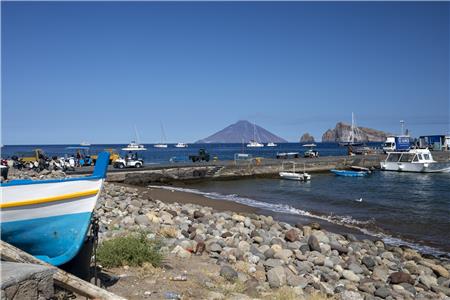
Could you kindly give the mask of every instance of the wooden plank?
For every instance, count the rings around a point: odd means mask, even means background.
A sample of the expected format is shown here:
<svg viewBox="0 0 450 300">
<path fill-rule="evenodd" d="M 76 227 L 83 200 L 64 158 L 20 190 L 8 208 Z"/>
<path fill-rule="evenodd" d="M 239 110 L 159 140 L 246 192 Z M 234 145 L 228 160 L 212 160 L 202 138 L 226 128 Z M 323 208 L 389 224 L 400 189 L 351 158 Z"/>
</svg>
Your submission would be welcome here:
<svg viewBox="0 0 450 300">
<path fill-rule="evenodd" d="M 91 299 L 99 299 L 124 300 L 126 299 L 101 288 L 96 286 L 77 277 L 58 268 L 40 260 L 33 256 L 5 242 L 0 240 L 0 249 L 1 259 L 5 261 L 24 263 L 30 263 L 42 265 L 52 268 L 56 271 L 53 277 L 55 285 Z"/>
</svg>

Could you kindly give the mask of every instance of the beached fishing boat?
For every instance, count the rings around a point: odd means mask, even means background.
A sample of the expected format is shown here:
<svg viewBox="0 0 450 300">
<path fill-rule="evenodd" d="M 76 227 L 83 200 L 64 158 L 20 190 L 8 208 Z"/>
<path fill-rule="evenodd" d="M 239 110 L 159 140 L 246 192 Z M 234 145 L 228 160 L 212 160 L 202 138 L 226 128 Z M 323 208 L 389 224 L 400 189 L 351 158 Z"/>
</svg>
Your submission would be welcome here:
<svg viewBox="0 0 450 300">
<path fill-rule="evenodd" d="M 441 163 L 434 160 L 431 153 L 429 149 L 411 149 L 411 150 L 403 152 L 398 151 L 394 152 L 389 152 L 385 160 L 380 163 L 382 170 L 390 171 L 409 172 L 422 172 L 427 173 L 450 172 L 450 163 Z"/>
<path fill-rule="evenodd" d="M 92 176 L 82 177 L 44 180 L 14 180 L 0 184 L 1 200 L 0 205 L 1 227 L 1 239 L 25 251 L 46 262 L 56 266 L 66 263 L 76 256 L 84 242 L 89 228 L 92 214 L 98 198 L 105 178 L 109 160 L 109 153 L 103 152 L 98 156 Z"/>
<path fill-rule="evenodd" d="M 353 177 L 361 177 L 369 175 L 370 173 L 369 171 L 359 170 L 361 171 L 355 170 L 340 170 L 332 169 L 331 172 L 338 176 Z"/>
</svg>

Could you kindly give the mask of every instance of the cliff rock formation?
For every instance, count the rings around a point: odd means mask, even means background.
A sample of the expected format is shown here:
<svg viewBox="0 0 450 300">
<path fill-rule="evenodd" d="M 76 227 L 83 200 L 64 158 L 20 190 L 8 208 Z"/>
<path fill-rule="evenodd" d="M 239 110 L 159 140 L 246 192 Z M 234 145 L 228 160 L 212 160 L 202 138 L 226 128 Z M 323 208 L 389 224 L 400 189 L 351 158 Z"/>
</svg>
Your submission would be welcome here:
<svg viewBox="0 0 450 300">
<path fill-rule="evenodd" d="M 313 136 L 312 137 L 309 133 L 305 133 L 301 136 L 300 141 L 300 143 L 311 143 L 315 142 L 315 140 Z"/>
<path fill-rule="evenodd" d="M 338 122 L 334 129 L 328 129 L 322 136 L 322 142 L 345 142 L 349 140 L 351 129 L 351 125 L 346 124 L 342 122 Z M 357 142 L 384 142 L 389 134 L 383 131 L 378 130 L 370 128 L 362 127 L 357 127 L 360 138 Z"/>
</svg>

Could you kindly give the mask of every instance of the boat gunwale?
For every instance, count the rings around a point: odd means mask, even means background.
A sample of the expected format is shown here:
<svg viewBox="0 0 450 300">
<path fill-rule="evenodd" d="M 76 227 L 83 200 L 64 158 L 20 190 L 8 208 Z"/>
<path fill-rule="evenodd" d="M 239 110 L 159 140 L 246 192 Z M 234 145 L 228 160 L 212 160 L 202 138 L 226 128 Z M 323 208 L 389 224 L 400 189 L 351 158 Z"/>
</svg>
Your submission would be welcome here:
<svg viewBox="0 0 450 300">
<path fill-rule="evenodd" d="M 37 205 L 56 202 L 67 200 L 71 200 L 93 196 L 97 196 L 101 190 L 95 189 L 93 190 L 88 190 L 83 192 L 79 192 L 47 197 L 34 199 L 24 200 L 11 202 L 1 203 L 0 205 L 0 209 L 4 209 L 21 207 L 28 206 Z"/>
<path fill-rule="evenodd" d="M 92 176 L 78 177 L 74 177 L 55 179 L 38 180 L 26 179 L 15 179 L 8 182 L 4 182 L 0 184 L 0 188 L 1 187 L 20 186 L 21 185 L 42 184 L 57 183 L 67 182 L 78 181 L 87 181 L 104 179 L 104 177 L 99 175 L 90 175 Z"/>
</svg>

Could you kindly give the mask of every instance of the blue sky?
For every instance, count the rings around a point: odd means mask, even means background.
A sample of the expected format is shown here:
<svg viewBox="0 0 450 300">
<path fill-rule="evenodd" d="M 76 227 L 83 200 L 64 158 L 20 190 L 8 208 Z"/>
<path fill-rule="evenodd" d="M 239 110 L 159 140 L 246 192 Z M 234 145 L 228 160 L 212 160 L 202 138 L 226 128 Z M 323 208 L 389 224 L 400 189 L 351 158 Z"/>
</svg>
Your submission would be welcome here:
<svg viewBox="0 0 450 300">
<path fill-rule="evenodd" d="M 2 2 L 2 144 L 78 143 L 85 140 L 94 143 L 126 143 L 134 136 L 134 124 L 138 128 L 142 142 L 157 142 L 160 138 L 160 121 L 164 124 L 167 140 L 191 142 L 207 136 L 240 119 L 248 119 L 291 141 L 297 141 L 302 133 L 309 132 L 320 140 L 322 133 L 339 121 L 350 122 L 352 110 L 359 125 L 394 132 L 399 132 L 399 120 L 403 119 L 413 135 L 446 133 L 449 129 L 450 3 L 397 3 L 375 2 L 318 3 L 296 2 L 220 2 L 167 3 L 135 2 L 79 2 L 63 3 Z"/>
</svg>

